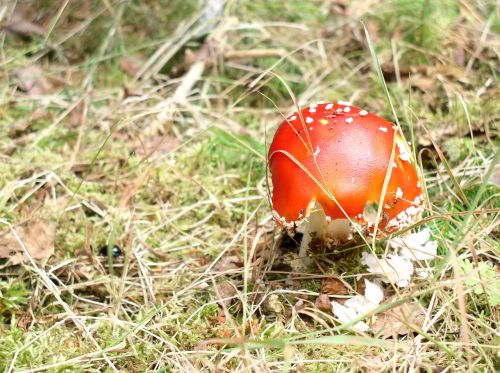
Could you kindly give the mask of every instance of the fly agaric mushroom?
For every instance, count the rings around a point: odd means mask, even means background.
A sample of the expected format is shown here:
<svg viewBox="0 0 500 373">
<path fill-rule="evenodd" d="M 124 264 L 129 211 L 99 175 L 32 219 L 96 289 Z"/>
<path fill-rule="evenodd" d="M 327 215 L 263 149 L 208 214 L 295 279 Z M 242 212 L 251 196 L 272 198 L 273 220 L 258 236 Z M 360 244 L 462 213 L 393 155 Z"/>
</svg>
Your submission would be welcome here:
<svg viewBox="0 0 500 373">
<path fill-rule="evenodd" d="M 420 218 L 423 202 L 418 174 L 411 162 L 408 147 L 397 127 L 384 119 L 359 108 L 351 106 L 349 102 L 325 103 L 312 105 L 286 118 L 277 130 L 269 151 L 269 166 L 272 176 L 273 192 L 272 199 L 274 219 L 277 225 L 293 233 L 302 221 L 307 220 L 300 255 L 304 255 L 314 231 L 323 239 L 330 235 L 347 237 L 350 233 L 350 223 L 358 224 L 359 229 L 373 231 L 376 223 L 380 202 L 382 206 L 377 227 L 377 234 L 390 234 L 412 224 Z M 382 203 L 380 201 L 386 177 L 390 171 L 390 176 Z M 394 140 L 394 154 L 391 158 Z"/>
</svg>

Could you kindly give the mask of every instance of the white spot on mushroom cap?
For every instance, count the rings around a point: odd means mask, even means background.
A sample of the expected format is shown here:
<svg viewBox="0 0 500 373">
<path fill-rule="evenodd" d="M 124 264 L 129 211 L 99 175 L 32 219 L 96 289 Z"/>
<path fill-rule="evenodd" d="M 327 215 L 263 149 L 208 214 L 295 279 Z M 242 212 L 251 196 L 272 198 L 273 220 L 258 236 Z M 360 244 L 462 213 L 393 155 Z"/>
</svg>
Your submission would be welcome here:
<svg viewBox="0 0 500 373">
<path fill-rule="evenodd" d="M 423 210 L 423 206 L 409 206 L 406 210 L 402 211 L 394 218 L 389 221 L 386 226 L 386 229 L 395 228 L 399 230 L 417 222 L 418 221 Z"/>
<path fill-rule="evenodd" d="M 311 130 L 312 132 L 313 128 L 312 126 L 308 128 L 310 129 L 308 130 Z"/>
<path fill-rule="evenodd" d="M 415 198 L 413 202 L 413 204 L 418 205 L 416 206 L 420 206 L 424 201 L 424 198 L 422 194 L 416 197 Z"/>
<path fill-rule="evenodd" d="M 383 132 L 387 133 L 388 129 L 385 127 L 379 127 L 379 130 Z"/>
<path fill-rule="evenodd" d="M 314 107 L 310 107 L 309 110 L 310 113 L 315 113 L 316 112 L 316 108 Z"/>
<path fill-rule="evenodd" d="M 364 116 L 368 115 L 368 111 L 364 110 L 361 110 L 359 113 L 360 116 Z"/>
<path fill-rule="evenodd" d="M 400 199 L 401 198 L 403 197 L 403 192 L 401 188 L 399 186 L 396 191 L 396 198 Z"/>
<path fill-rule="evenodd" d="M 351 111 L 351 108 L 348 106 L 347 106 L 342 110 L 347 113 Z"/>
<path fill-rule="evenodd" d="M 404 161 L 410 161 L 410 154 L 408 151 L 406 146 L 405 145 L 404 141 L 397 141 L 396 143 L 398 147 L 400 155 L 399 153 L 399 155 L 400 159 Z"/>
<path fill-rule="evenodd" d="M 291 232 L 295 232 L 296 228 L 304 221 L 304 217 L 300 213 L 299 215 L 299 219 L 300 220 L 287 222 L 286 218 L 281 216 L 280 215 L 276 210 L 272 210 L 272 215 L 276 222 L 288 231 Z"/>
<path fill-rule="evenodd" d="M 289 118 L 289 119 L 293 121 L 297 119 L 297 117 L 298 116 L 294 115 Z"/>
<path fill-rule="evenodd" d="M 345 119 L 345 122 L 349 124 L 353 122 L 353 118 L 351 117 L 349 117 Z"/>
<path fill-rule="evenodd" d="M 325 106 L 325 110 L 329 110 L 333 108 L 334 104 L 330 103 Z"/>
<path fill-rule="evenodd" d="M 313 122 L 314 121 L 313 118 L 309 117 L 306 118 L 306 123 L 308 123 L 308 124 Z"/>
<path fill-rule="evenodd" d="M 317 146 L 315 153 L 314 151 L 314 156 L 317 156 L 320 152 L 319 146 Z"/>
</svg>

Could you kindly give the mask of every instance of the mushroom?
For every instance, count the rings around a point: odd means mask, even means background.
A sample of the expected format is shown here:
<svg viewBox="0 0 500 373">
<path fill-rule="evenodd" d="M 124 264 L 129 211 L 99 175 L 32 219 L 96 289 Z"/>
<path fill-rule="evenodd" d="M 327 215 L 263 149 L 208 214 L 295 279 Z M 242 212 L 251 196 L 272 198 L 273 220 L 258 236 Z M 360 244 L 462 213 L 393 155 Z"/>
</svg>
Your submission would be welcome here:
<svg viewBox="0 0 500 373">
<path fill-rule="evenodd" d="M 411 162 L 409 148 L 398 128 L 382 118 L 345 102 L 314 104 L 286 118 L 277 130 L 270 148 L 268 157 L 273 187 L 272 201 L 274 221 L 293 235 L 300 223 L 307 222 L 301 247 L 301 257 L 305 254 L 314 232 L 323 241 L 328 237 L 343 240 L 349 238 L 353 223 L 357 230 L 379 235 L 390 234 L 414 223 L 420 218 L 423 208 L 423 198 L 417 171 Z M 380 201 L 385 182 L 387 184 L 382 202 Z M 390 175 L 388 182 L 385 175 Z"/>
</svg>

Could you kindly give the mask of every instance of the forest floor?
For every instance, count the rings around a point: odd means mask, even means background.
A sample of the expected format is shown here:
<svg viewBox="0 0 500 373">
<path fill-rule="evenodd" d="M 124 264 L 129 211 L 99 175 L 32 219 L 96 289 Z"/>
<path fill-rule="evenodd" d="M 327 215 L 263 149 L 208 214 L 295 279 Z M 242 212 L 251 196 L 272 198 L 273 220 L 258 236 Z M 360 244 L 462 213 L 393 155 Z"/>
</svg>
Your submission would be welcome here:
<svg viewBox="0 0 500 373">
<path fill-rule="evenodd" d="M 0 370 L 9 372 L 194 371 L 498 371 L 500 174 L 499 169 L 499 10 L 495 1 L 359 0 L 240 0 L 216 1 L 178 0 L 24 1 L 0 4 Z M 365 279 L 375 279 L 360 262 L 361 252 L 387 252 L 388 238 L 368 246 L 359 240 L 332 250 L 309 253 L 311 264 L 305 268 L 297 257 L 296 244 L 273 225 L 267 180 L 266 152 L 278 124 L 295 109 L 292 93 L 301 108 L 314 102 L 343 100 L 399 123 L 414 149 L 414 160 L 424 176 L 425 218 L 413 231 L 428 229 L 439 247 L 432 260 L 415 262 L 415 274 L 406 288 L 384 283 L 384 301 L 364 319 L 370 329 L 359 331 L 333 314 L 330 303 L 363 294 Z"/>
</svg>

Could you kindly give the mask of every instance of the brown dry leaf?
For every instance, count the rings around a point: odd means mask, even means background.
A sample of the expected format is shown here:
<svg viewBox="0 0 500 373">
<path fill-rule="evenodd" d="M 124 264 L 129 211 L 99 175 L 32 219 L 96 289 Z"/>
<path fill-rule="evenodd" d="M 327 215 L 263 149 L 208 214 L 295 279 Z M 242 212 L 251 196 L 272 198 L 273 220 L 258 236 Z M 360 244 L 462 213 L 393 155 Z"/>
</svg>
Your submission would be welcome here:
<svg viewBox="0 0 500 373">
<path fill-rule="evenodd" d="M 226 306 L 230 304 L 232 300 L 231 298 L 237 293 L 236 287 L 229 281 L 227 281 L 216 285 L 216 291 L 217 297 L 218 302 L 222 305 L 226 305 Z"/>
<path fill-rule="evenodd" d="M 461 46 L 457 46 L 455 50 L 453 52 L 452 58 L 455 65 L 460 66 L 464 66 L 465 64 L 465 60 L 466 54 L 465 56 L 465 51 Z"/>
<path fill-rule="evenodd" d="M 265 298 L 262 304 L 262 306 L 265 310 L 279 314 L 284 312 L 285 308 L 283 304 L 280 300 L 278 295 L 276 294 L 271 294 Z"/>
<path fill-rule="evenodd" d="M 120 64 L 121 69 L 128 75 L 133 78 L 140 70 L 143 66 L 144 65 L 144 61 L 141 57 L 137 56 L 128 56 L 121 59 Z"/>
<path fill-rule="evenodd" d="M 124 98 L 140 96 L 143 94 L 142 90 L 139 88 L 123 85 L 123 94 Z"/>
<path fill-rule="evenodd" d="M 315 305 L 318 309 L 324 312 L 331 312 L 332 310 L 332 305 L 327 294 L 318 294 L 320 295 L 316 298 Z"/>
<path fill-rule="evenodd" d="M 421 146 L 431 146 L 432 144 L 431 138 L 435 140 L 439 140 L 444 138 L 448 138 L 457 135 L 459 129 L 456 123 L 446 122 L 442 122 L 444 123 L 440 123 L 438 127 L 428 128 L 432 126 L 427 125 L 428 131 L 421 130 L 417 136 L 418 144 Z"/>
<path fill-rule="evenodd" d="M 137 155 L 143 158 L 147 158 L 153 155 L 158 156 L 166 154 L 170 152 L 180 145 L 180 141 L 174 137 L 170 137 L 165 135 L 166 136 L 151 136 L 146 138 L 136 147 L 135 151 Z"/>
<path fill-rule="evenodd" d="M 22 119 L 12 125 L 9 130 L 8 135 L 11 139 L 12 138 L 18 137 L 28 131 L 32 123 L 36 121 L 44 118 L 50 115 L 50 114 L 42 110 L 38 110 L 31 113 L 29 117 Z"/>
<path fill-rule="evenodd" d="M 217 271 L 225 271 L 239 268 L 243 265 L 239 257 L 235 255 L 230 255 L 228 256 L 223 256 L 214 266 L 214 270 Z"/>
<path fill-rule="evenodd" d="M 55 224 L 42 221 L 38 221 L 23 227 L 16 227 L 15 231 L 26 248 L 32 258 L 40 260 L 50 257 L 54 252 Z M 0 258 L 4 258 L 8 259 L 10 264 L 15 265 L 28 261 L 23 249 L 13 233 L 10 229 L 0 234 Z"/>
<path fill-rule="evenodd" d="M 412 86 L 419 89 L 424 92 L 429 92 L 434 90 L 435 86 L 435 80 L 431 78 L 425 77 L 421 75 L 417 75 L 412 77 L 411 78 L 411 82 Z"/>
<path fill-rule="evenodd" d="M 415 303 L 409 303 L 403 304 L 385 312 L 377 314 L 375 322 L 371 325 L 371 329 L 379 336 L 383 338 L 388 338 L 400 335 L 405 335 L 412 332 L 413 328 L 421 329 L 423 325 L 425 317 L 425 310 L 418 303 L 414 302 Z M 409 325 L 413 326 L 412 329 Z"/>
<path fill-rule="evenodd" d="M 500 166 L 497 165 L 494 169 L 492 176 L 491 174 L 490 182 L 495 185 L 500 186 Z"/>
<path fill-rule="evenodd" d="M 349 14 L 348 5 L 348 4 L 347 0 L 333 0 L 331 3 L 331 10 L 333 14 L 345 15 Z"/>
<path fill-rule="evenodd" d="M 325 278 L 322 283 L 321 290 L 320 292 L 327 295 L 345 295 L 349 294 L 349 290 L 344 284 L 341 280 L 334 278 Z"/>
<path fill-rule="evenodd" d="M 44 75 L 43 71 L 40 67 L 35 65 L 31 65 L 26 67 L 20 68 L 14 70 L 14 75 L 18 82 L 18 87 L 23 91 L 31 95 L 42 95 L 50 93 L 54 87 Z"/>
<path fill-rule="evenodd" d="M 374 20 L 367 19 L 365 22 L 365 26 L 372 42 L 374 44 L 378 42 L 380 38 L 379 33 L 379 28 L 376 22 L 372 21 Z"/>
<path fill-rule="evenodd" d="M 3 29 L 10 33 L 19 35 L 26 38 L 31 37 L 37 35 L 44 35 L 45 31 L 42 27 L 38 25 L 27 19 L 26 15 L 18 10 L 16 10 L 12 16 L 10 21 Z"/>
</svg>

